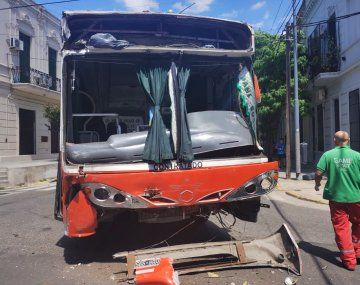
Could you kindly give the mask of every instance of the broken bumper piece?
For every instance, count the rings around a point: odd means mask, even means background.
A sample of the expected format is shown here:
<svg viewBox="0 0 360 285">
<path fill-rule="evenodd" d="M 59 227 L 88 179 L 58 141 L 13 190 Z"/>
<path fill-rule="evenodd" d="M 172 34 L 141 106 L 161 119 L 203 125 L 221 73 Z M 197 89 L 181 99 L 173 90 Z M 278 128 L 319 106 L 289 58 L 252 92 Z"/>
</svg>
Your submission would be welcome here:
<svg viewBox="0 0 360 285">
<path fill-rule="evenodd" d="M 127 274 L 128 281 L 136 279 L 137 264 L 146 262 L 150 260 L 159 260 L 165 257 L 173 260 L 173 266 L 179 275 L 233 268 L 260 267 L 268 267 L 283 268 L 288 270 L 297 275 L 302 275 L 302 262 L 298 246 L 295 241 L 286 224 L 284 224 L 277 232 L 270 236 L 265 238 L 248 241 L 235 241 L 213 242 L 177 245 L 173 246 L 117 253 L 112 257 L 117 258 L 126 258 L 128 271 Z"/>
</svg>

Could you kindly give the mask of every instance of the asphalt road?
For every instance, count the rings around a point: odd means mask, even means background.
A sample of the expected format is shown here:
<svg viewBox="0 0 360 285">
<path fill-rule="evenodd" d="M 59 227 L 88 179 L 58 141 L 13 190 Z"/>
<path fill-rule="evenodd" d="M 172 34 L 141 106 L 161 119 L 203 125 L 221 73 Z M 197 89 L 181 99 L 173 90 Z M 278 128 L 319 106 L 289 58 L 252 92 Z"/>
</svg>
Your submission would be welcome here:
<svg viewBox="0 0 360 285">
<path fill-rule="evenodd" d="M 43 189 L 38 190 L 16 191 L 0 191 L 0 284 L 107 284 L 123 284 L 125 265 L 112 259 L 112 254 L 121 251 L 145 247 L 165 239 L 185 225 L 184 224 L 162 225 L 132 225 L 126 222 L 102 228 L 96 236 L 84 239 L 69 239 L 63 235 L 63 224 L 52 219 L 53 189 Z M 304 266 L 304 273 L 296 284 L 359 284 L 360 276 L 360 265 L 356 272 L 349 272 L 342 268 L 338 258 L 327 206 L 301 201 L 286 195 L 278 190 L 262 201 L 271 204 L 271 209 L 261 209 L 258 223 L 246 223 L 239 220 L 230 232 L 220 227 L 214 218 L 200 226 L 190 226 L 169 241 L 169 245 L 187 242 L 198 242 L 212 240 L 227 240 L 232 236 L 238 239 L 245 239 L 255 237 L 263 237 L 273 233 L 284 223 L 289 225 L 301 249 Z M 181 284 L 247 284 L 283 284 L 288 272 L 283 270 L 264 268 L 229 270 L 217 272 L 218 278 L 209 278 L 207 273 L 180 277 Z"/>
</svg>

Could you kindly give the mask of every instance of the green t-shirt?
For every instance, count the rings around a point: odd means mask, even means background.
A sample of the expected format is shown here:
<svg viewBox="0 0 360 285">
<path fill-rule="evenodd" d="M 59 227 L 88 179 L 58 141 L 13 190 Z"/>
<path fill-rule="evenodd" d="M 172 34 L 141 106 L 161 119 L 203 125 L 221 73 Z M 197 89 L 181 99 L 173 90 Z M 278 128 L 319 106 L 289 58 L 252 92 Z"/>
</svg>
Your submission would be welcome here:
<svg viewBox="0 0 360 285">
<path fill-rule="evenodd" d="M 327 174 L 328 179 L 324 189 L 323 198 L 329 200 L 341 203 L 354 203 L 360 201 L 360 153 L 353 150 L 348 146 L 344 146 L 342 147 L 336 147 L 333 149 L 324 153 L 317 164 L 317 169 Z"/>
</svg>

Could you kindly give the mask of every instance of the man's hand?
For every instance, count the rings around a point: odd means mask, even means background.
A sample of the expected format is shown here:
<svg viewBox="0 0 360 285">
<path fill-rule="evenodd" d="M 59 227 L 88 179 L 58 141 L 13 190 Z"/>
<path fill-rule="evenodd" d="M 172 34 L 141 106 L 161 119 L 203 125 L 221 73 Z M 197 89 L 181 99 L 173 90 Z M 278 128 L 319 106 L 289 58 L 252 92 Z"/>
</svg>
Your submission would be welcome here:
<svg viewBox="0 0 360 285">
<path fill-rule="evenodd" d="M 323 172 L 318 169 L 315 173 L 315 188 L 313 188 L 317 191 L 321 190 L 318 188 L 321 186 L 321 182 L 323 174 Z"/>
</svg>

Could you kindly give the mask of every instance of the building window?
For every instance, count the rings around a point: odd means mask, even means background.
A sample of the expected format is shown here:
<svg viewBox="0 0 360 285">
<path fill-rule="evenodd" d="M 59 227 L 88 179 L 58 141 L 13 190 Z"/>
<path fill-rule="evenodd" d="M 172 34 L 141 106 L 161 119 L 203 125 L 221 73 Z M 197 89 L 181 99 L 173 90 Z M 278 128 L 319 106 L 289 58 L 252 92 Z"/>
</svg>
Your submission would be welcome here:
<svg viewBox="0 0 360 285">
<path fill-rule="evenodd" d="M 334 12 L 329 19 L 327 24 L 328 26 L 328 30 L 329 44 L 333 44 L 335 48 L 337 45 L 337 27 L 336 16 Z"/>
<path fill-rule="evenodd" d="M 317 141 L 318 151 L 324 151 L 324 138 L 323 119 L 323 108 L 322 104 L 319 104 L 317 107 Z"/>
<path fill-rule="evenodd" d="M 340 115 L 339 104 L 339 100 L 338 98 L 334 100 L 334 118 L 335 132 L 336 132 L 340 130 Z"/>
<path fill-rule="evenodd" d="M 350 133 L 350 143 L 352 148 L 358 151 L 360 151 L 360 106 L 359 89 L 350 92 L 349 95 L 349 111 Z"/>
<path fill-rule="evenodd" d="M 309 72 L 310 77 L 314 78 L 317 74 L 324 72 L 334 72 L 339 71 L 340 65 L 340 53 L 338 37 L 338 23 L 336 20 L 335 12 L 328 20 L 326 23 L 321 23 L 315 26 L 314 30 L 307 40 L 308 50 L 308 59 L 310 68 Z"/>
<path fill-rule="evenodd" d="M 57 51 L 49 47 L 48 52 L 48 73 L 51 79 L 51 82 L 50 89 L 54 90 L 58 90 L 57 89 L 56 83 L 57 85 L 56 79 L 57 61 Z"/>
<path fill-rule="evenodd" d="M 20 82 L 23 83 L 30 83 L 30 50 L 31 38 L 28 36 L 20 32 L 19 34 L 19 38 L 23 43 L 23 49 L 24 50 L 20 51 L 19 57 L 20 73 Z"/>
</svg>

